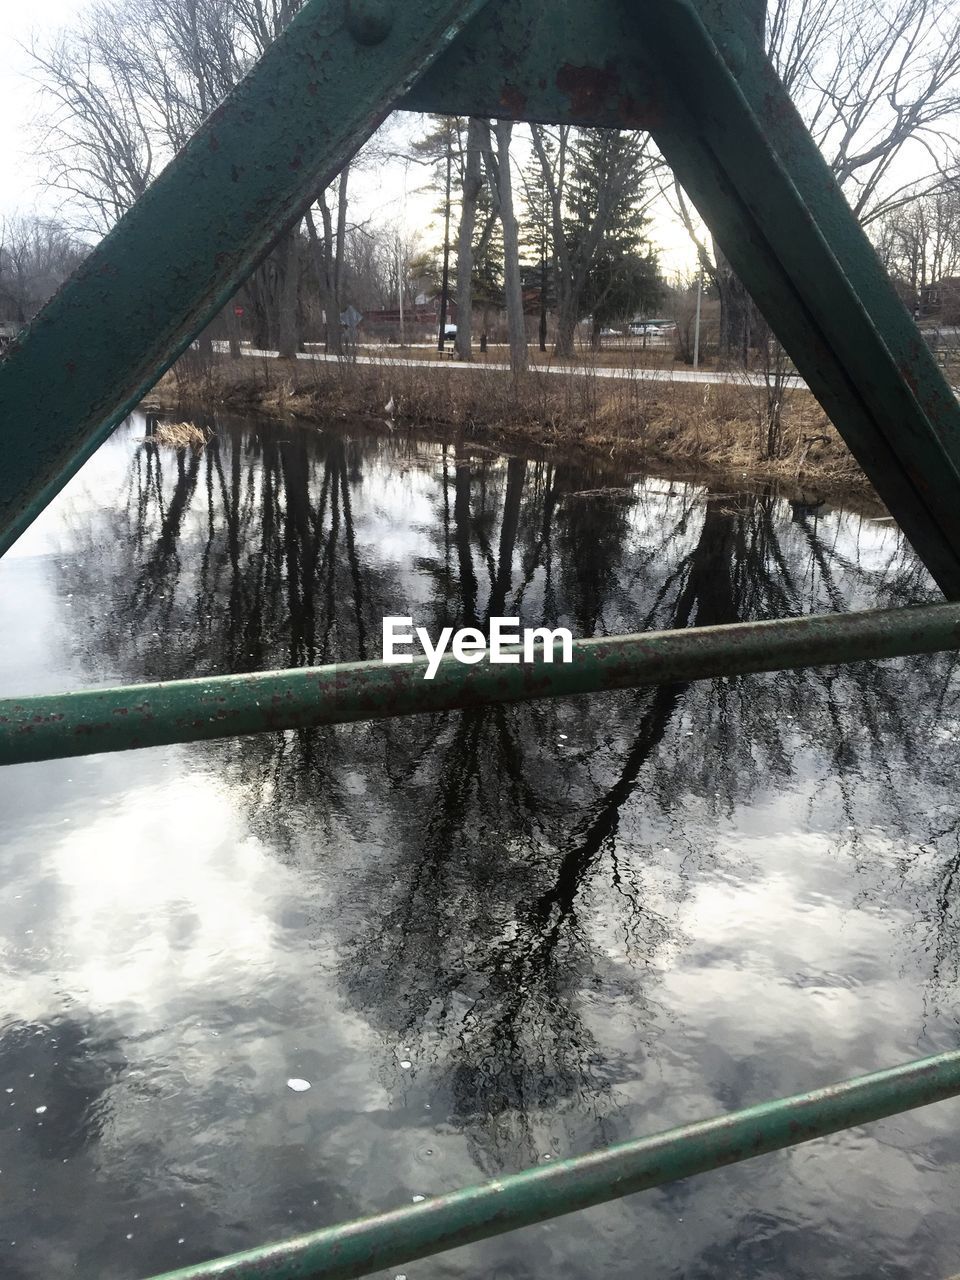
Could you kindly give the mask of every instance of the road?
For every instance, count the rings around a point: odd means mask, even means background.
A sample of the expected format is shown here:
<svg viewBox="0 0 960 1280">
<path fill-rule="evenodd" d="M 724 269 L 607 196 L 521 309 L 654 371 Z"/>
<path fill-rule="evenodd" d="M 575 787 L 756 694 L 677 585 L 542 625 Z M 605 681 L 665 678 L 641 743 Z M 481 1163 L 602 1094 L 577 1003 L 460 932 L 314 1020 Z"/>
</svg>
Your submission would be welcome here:
<svg viewBox="0 0 960 1280">
<path fill-rule="evenodd" d="M 531 372 L 553 376 L 581 375 L 600 378 L 648 382 L 738 385 L 763 388 L 765 383 L 764 375 L 737 370 L 718 372 L 679 368 L 611 367 L 588 364 L 531 365 Z M 444 368 L 475 372 L 488 371 L 510 372 L 510 365 L 504 362 L 465 362 L 451 359 L 433 360 L 398 358 L 385 353 L 383 348 L 374 348 L 382 354 L 370 355 L 359 354 L 346 362 L 364 365 L 388 365 L 396 367 L 439 370 Z M 304 361 L 337 363 L 345 358 L 318 352 L 298 353 L 297 359 Z M 243 347 L 242 352 L 245 357 L 264 359 L 277 359 L 277 352 Z M 783 386 L 787 389 L 806 389 L 807 385 L 803 379 L 796 375 L 785 377 Z M 224 352 L 229 350 L 227 342 L 214 342 L 214 348 Z M 953 386 L 953 391 L 960 398 L 960 386 Z"/>
<path fill-rule="evenodd" d="M 549 364 L 531 366 L 531 372 L 554 376 L 575 375 L 648 382 L 711 384 L 735 384 L 745 386 L 763 387 L 766 383 L 762 374 L 748 374 L 742 371 L 717 372 L 688 369 L 665 369 L 634 367 L 600 367 L 589 364 Z M 489 371 L 510 372 L 510 364 L 498 362 L 466 362 L 448 359 L 436 361 L 393 357 L 389 355 L 359 355 L 346 362 L 364 365 L 382 365 L 429 370 L 453 369 L 472 372 Z M 318 352 L 298 353 L 298 360 L 336 363 L 343 358 Z M 243 347 L 243 357 L 262 359 L 277 359 L 277 352 Z M 805 388 L 806 384 L 798 375 L 785 379 L 785 387 L 794 389 Z M 228 351 L 228 343 L 213 343 L 216 349 Z"/>
</svg>

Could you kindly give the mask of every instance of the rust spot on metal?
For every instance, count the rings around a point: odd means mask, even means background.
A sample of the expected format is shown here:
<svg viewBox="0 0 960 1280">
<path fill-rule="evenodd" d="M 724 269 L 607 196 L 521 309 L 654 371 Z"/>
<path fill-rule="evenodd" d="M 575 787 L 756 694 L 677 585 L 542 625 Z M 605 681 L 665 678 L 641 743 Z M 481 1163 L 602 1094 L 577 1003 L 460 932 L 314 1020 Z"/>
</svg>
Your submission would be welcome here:
<svg viewBox="0 0 960 1280">
<path fill-rule="evenodd" d="M 620 78 L 608 63 L 602 68 L 587 66 L 575 66 L 566 62 L 557 72 L 556 83 L 559 90 L 570 98 L 571 112 L 576 116 L 593 116 L 607 101 L 620 95 Z"/>
<path fill-rule="evenodd" d="M 651 130 L 664 123 L 664 113 L 662 109 L 649 101 L 643 102 L 628 94 L 622 94 L 618 100 L 617 107 L 617 115 L 622 125 L 626 128 Z"/>
<path fill-rule="evenodd" d="M 505 84 L 501 90 L 499 100 L 505 111 L 519 115 L 524 111 L 528 96 L 513 84 Z"/>
</svg>

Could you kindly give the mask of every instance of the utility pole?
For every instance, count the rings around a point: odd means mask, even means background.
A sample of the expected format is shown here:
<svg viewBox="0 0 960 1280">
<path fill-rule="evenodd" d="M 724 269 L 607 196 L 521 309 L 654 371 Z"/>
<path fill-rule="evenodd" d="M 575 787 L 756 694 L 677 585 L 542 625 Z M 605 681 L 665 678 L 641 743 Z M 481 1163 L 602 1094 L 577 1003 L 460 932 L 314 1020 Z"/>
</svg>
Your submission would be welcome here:
<svg viewBox="0 0 960 1280">
<path fill-rule="evenodd" d="M 698 272 L 697 283 L 697 297 L 696 302 L 695 325 L 693 361 L 693 367 L 695 371 L 699 366 L 700 331 L 701 319 L 701 304 L 703 273 L 702 266 Z"/>
<path fill-rule="evenodd" d="M 547 229 L 545 203 L 545 182 L 541 174 L 540 185 L 541 205 L 540 209 L 541 227 L 541 245 L 540 317 L 539 332 L 539 344 L 541 352 L 546 352 L 547 324 Z"/>
<path fill-rule="evenodd" d="M 444 232 L 443 264 L 438 341 L 438 350 L 443 353 L 445 345 L 449 282 L 450 228 L 451 200 L 451 174 L 452 154 L 450 124 L 448 120 L 446 139 L 446 176 Z"/>
<path fill-rule="evenodd" d="M 401 348 L 405 346 L 404 319 L 404 297 L 406 256 L 404 240 L 406 229 L 407 176 L 409 164 L 409 158 L 404 163 L 404 174 L 401 211 L 401 226 L 404 230 L 397 235 L 397 256 L 399 307 L 399 332 Z"/>
<path fill-rule="evenodd" d="M 405 346 L 404 323 L 404 311 L 403 306 L 404 290 L 403 251 L 401 238 L 398 234 L 397 242 L 398 297 L 399 301 L 399 334 L 401 347 Z"/>
</svg>

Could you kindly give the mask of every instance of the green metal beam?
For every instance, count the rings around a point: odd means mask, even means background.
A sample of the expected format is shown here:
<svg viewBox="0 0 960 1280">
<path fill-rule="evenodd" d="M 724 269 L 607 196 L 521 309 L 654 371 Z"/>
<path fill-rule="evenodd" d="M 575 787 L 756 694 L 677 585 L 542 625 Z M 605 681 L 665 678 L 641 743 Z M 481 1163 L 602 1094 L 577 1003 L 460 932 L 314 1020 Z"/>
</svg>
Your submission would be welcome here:
<svg viewBox="0 0 960 1280">
<path fill-rule="evenodd" d="M 644 12 L 645 81 L 658 84 L 663 116 L 652 132 L 731 262 L 878 491 L 946 595 L 960 598 L 960 407 L 768 61 L 745 6 L 720 0 L 651 0 Z"/>
<path fill-rule="evenodd" d="M 651 130 L 662 116 L 657 88 L 642 65 L 642 41 L 647 21 L 646 13 L 627 3 L 590 4 L 580 0 L 551 0 L 550 5 L 492 3 L 433 65 L 397 105 L 404 110 L 488 116 L 549 123 L 573 123 L 584 126 Z"/>
<path fill-rule="evenodd" d="M 748 673 L 960 649 L 960 604 L 939 605 L 666 631 L 574 642 L 572 662 L 535 663 L 466 665 L 447 655 L 432 680 L 424 680 L 425 658 L 403 665 L 371 662 L 207 678 L 0 700 L 0 765 L 282 730 L 387 718 Z"/>
<path fill-rule="evenodd" d="M 309 0 L 285 32 L 49 304 L 0 363 L 0 416 L 4 461 L 0 473 L 0 555 L 11 544 L 232 295 L 276 239 L 368 137 L 403 92 L 481 8 L 486 0 L 419 0 L 415 6 L 389 0 Z"/>
<path fill-rule="evenodd" d="M 350 1280 L 463 1245 L 821 1137 L 960 1094 L 960 1052 L 951 1052 L 615 1146 L 608 1149 L 539 1167 L 407 1207 L 169 1273 L 154 1280 Z"/>
</svg>

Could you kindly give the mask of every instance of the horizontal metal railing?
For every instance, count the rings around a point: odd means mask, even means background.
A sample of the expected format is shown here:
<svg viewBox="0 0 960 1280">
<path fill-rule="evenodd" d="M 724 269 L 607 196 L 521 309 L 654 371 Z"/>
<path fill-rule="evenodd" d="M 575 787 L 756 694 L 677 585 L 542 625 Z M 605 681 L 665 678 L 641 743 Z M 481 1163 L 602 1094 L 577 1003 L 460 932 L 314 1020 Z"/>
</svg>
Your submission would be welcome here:
<svg viewBox="0 0 960 1280">
<path fill-rule="evenodd" d="M 703 1172 L 739 1162 L 960 1094 L 960 1051 L 947 1053 L 618 1145 L 608 1149 L 538 1167 L 414 1205 L 176 1271 L 154 1280 L 354 1280 L 387 1266 L 395 1266 Z"/>
<path fill-rule="evenodd" d="M 312 727 L 716 677 L 960 649 L 960 603 L 943 604 L 656 632 L 573 642 L 571 663 L 549 662 L 465 665 L 449 655 L 441 660 L 434 679 L 425 680 L 426 659 L 403 665 L 371 662 L 193 679 L 0 700 L 0 765 L 219 738 L 261 732 Z"/>
</svg>

